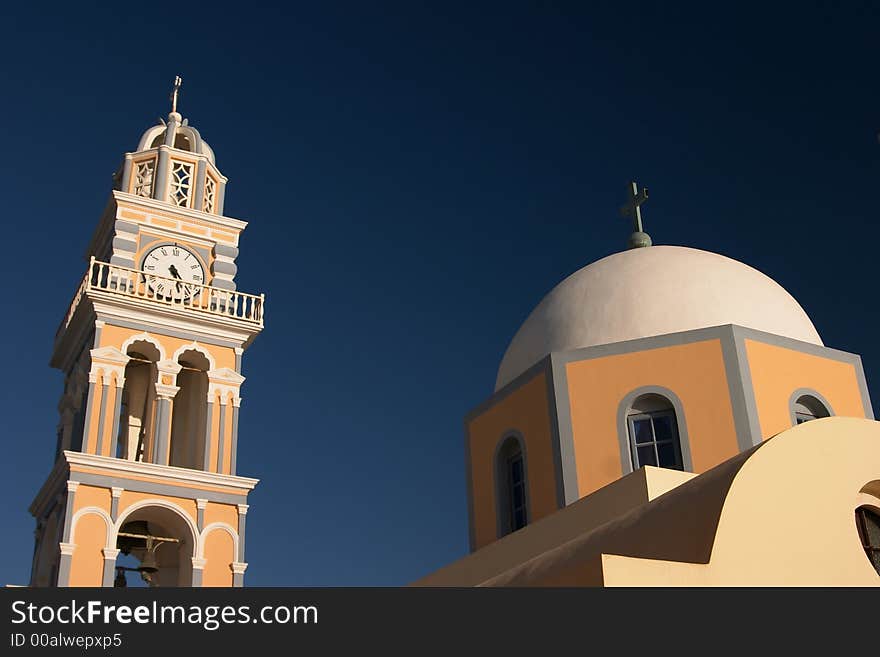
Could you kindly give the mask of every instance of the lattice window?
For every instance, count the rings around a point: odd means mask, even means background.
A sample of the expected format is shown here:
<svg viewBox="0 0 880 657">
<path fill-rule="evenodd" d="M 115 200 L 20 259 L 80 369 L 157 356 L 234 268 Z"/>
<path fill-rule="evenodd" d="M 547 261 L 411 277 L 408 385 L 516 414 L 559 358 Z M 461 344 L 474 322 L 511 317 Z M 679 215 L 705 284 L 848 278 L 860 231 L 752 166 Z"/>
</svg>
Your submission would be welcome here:
<svg viewBox="0 0 880 657">
<path fill-rule="evenodd" d="M 193 171 L 193 165 L 191 164 L 179 161 L 172 161 L 171 180 L 169 194 L 169 199 L 173 204 L 183 207 L 189 207 L 192 189 Z"/>
<path fill-rule="evenodd" d="M 135 195 L 148 198 L 152 197 L 154 181 L 155 165 L 155 160 L 152 159 L 136 163 L 135 177 L 134 181 L 133 192 Z"/>
<path fill-rule="evenodd" d="M 205 178 L 204 212 L 213 213 L 215 208 L 215 204 L 217 185 L 216 181 L 208 174 Z"/>
</svg>

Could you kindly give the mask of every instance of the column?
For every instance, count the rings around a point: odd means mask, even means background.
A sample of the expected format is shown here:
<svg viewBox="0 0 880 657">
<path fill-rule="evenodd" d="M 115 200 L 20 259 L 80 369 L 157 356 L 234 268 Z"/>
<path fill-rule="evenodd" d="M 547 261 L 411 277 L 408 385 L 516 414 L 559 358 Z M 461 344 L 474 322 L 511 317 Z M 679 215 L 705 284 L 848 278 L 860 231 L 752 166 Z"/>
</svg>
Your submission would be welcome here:
<svg viewBox="0 0 880 657">
<path fill-rule="evenodd" d="M 118 450 L 119 430 L 122 400 L 125 380 L 124 376 L 118 376 L 116 382 L 116 393 L 113 414 L 113 422 L 111 434 L 110 457 L 116 458 Z"/>
<path fill-rule="evenodd" d="M 192 557 L 192 587 L 203 587 L 203 573 L 207 560 L 203 558 Z"/>
<path fill-rule="evenodd" d="M 104 560 L 102 582 L 102 587 L 113 587 L 115 578 L 115 569 L 116 559 L 120 551 L 115 548 L 104 548 L 102 549 Z"/>
</svg>

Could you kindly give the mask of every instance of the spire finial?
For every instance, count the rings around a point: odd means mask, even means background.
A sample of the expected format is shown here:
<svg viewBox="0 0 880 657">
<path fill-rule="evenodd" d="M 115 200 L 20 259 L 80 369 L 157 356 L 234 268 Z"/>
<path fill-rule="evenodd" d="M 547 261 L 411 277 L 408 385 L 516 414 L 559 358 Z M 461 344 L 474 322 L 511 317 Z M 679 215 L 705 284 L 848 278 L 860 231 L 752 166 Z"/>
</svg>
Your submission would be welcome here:
<svg viewBox="0 0 880 657">
<path fill-rule="evenodd" d="M 174 84 L 172 93 L 170 97 L 172 104 L 171 112 L 176 114 L 177 110 L 177 102 L 180 88 L 182 84 L 182 80 L 179 75 L 175 77 Z"/>
<path fill-rule="evenodd" d="M 642 188 L 640 192 L 636 182 L 631 181 L 628 186 L 628 192 L 629 198 L 627 203 L 619 209 L 623 217 L 631 216 L 633 221 L 633 232 L 629 239 L 629 248 L 637 248 L 651 246 L 652 242 L 650 237 L 643 229 L 640 207 L 648 198 L 648 189 Z"/>
</svg>

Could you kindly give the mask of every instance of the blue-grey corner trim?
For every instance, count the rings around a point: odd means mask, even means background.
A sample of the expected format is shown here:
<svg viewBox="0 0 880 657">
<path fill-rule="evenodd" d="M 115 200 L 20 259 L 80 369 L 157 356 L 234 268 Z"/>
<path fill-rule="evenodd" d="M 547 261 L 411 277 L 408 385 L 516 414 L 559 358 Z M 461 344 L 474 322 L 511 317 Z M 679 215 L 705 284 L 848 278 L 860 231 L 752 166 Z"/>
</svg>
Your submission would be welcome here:
<svg viewBox="0 0 880 657">
<path fill-rule="evenodd" d="M 109 559 L 111 558 L 104 557 L 104 562 L 102 580 L 102 587 L 113 587 L 114 583 L 115 575 L 116 558 Z"/>
<path fill-rule="evenodd" d="M 556 417 L 557 447 L 560 466 L 559 477 L 563 493 L 563 500 L 561 506 L 568 505 L 578 500 L 580 496 L 571 415 L 571 408 L 566 366 L 565 362 L 552 353 L 548 359 L 548 377 L 552 378 L 554 394 L 553 405 L 555 409 Z"/>
<path fill-rule="evenodd" d="M 465 475 L 467 511 L 468 525 L 469 551 L 472 552 L 476 550 L 476 542 L 475 523 L 474 512 L 475 514 L 473 491 L 473 478 L 471 452 L 471 438 L 469 428 L 469 421 L 464 421 L 464 441 Z"/>
<path fill-rule="evenodd" d="M 245 544 L 246 522 L 247 514 L 239 512 L 238 515 L 238 528 L 237 530 L 239 539 L 237 560 L 240 562 L 245 562 Z"/>
<path fill-rule="evenodd" d="M 69 587 L 72 558 L 72 555 L 62 553 L 60 556 L 59 567 L 57 577 L 57 587 Z"/>
</svg>

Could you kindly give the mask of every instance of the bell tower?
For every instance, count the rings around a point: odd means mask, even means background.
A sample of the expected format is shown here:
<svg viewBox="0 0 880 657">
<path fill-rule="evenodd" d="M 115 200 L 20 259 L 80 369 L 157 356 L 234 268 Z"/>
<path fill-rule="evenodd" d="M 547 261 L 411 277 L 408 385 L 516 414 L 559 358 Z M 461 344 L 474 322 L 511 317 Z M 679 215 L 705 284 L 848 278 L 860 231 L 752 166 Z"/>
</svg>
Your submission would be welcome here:
<svg viewBox="0 0 880 657">
<path fill-rule="evenodd" d="M 264 297 L 238 291 L 235 280 L 239 238 L 247 223 L 224 215 L 225 178 L 217 167 L 213 151 L 193 126 L 176 111 L 180 78 L 176 79 L 169 117 L 146 131 L 114 176 L 114 188 L 86 252 L 87 267 L 57 330 L 50 364 L 64 373 L 54 466 L 30 508 L 37 521 L 31 586 L 242 586 L 245 570 L 245 532 L 248 494 L 258 481 L 236 474 L 242 355 L 263 327 Z"/>
</svg>

